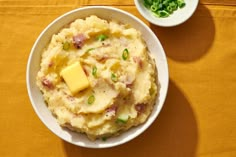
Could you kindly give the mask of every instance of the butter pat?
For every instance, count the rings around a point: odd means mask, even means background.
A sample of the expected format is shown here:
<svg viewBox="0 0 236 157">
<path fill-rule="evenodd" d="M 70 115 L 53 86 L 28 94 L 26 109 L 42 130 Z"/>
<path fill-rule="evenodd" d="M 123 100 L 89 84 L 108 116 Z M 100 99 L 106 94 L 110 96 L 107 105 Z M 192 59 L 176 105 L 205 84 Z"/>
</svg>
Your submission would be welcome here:
<svg viewBox="0 0 236 157">
<path fill-rule="evenodd" d="M 80 62 L 76 62 L 71 65 L 68 66 L 61 71 L 60 74 L 62 76 L 70 90 L 72 94 L 75 94 L 80 91 L 88 87 L 89 86 L 89 82 L 86 75 L 83 70 L 80 64 Z"/>
</svg>

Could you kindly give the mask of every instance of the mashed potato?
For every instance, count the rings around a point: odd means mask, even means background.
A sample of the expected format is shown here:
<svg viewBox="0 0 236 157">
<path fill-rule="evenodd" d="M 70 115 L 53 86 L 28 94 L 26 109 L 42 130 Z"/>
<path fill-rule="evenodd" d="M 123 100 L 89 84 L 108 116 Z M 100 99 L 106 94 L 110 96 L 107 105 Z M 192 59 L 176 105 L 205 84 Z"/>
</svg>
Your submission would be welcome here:
<svg viewBox="0 0 236 157">
<path fill-rule="evenodd" d="M 113 21 L 106 21 L 95 16 L 91 16 L 84 19 L 78 19 L 70 24 L 68 28 L 64 28 L 57 34 L 53 36 L 48 46 L 42 54 L 41 67 L 36 79 L 37 85 L 42 92 L 49 109 L 57 119 L 60 125 L 81 133 L 85 133 L 91 140 L 118 135 L 121 132 L 145 122 L 153 109 L 158 93 L 157 76 L 155 62 L 149 55 L 145 42 L 142 40 L 140 32 L 130 26 Z M 68 66 L 79 61 L 89 81 L 89 87 L 77 93 L 72 94 L 66 83 L 59 73 Z"/>
</svg>

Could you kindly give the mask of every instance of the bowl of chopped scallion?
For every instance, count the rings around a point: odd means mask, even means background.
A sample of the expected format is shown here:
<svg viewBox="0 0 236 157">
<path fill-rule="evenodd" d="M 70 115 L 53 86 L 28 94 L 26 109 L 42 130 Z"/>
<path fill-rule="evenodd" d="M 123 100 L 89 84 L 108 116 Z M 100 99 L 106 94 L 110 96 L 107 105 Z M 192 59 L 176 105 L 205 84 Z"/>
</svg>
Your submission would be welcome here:
<svg viewBox="0 0 236 157">
<path fill-rule="evenodd" d="M 183 23 L 191 17 L 195 11 L 197 7 L 199 0 L 134 0 L 136 6 L 141 15 L 152 24 L 165 27 L 169 27 L 178 25 Z"/>
</svg>

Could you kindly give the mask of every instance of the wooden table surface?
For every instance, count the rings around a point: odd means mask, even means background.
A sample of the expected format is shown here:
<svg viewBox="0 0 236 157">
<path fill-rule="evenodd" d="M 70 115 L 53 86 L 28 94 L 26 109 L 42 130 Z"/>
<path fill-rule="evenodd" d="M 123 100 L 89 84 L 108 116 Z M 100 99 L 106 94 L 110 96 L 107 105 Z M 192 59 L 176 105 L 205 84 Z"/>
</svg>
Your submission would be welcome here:
<svg viewBox="0 0 236 157">
<path fill-rule="evenodd" d="M 141 157 L 236 157 L 236 0 L 201 0 L 195 14 L 186 22 L 179 26 L 171 28 L 162 28 L 149 24 L 138 12 L 134 5 L 133 0 L 0 0 L 0 105 L 0 157 L 122 157 L 132 156 Z M 168 59 L 170 78 L 169 90 L 165 104 L 159 116 L 152 126 L 141 135 L 127 144 L 107 149 L 90 149 L 78 147 L 63 141 L 46 128 L 35 113 L 28 98 L 26 86 L 26 67 L 29 54 L 33 44 L 42 30 L 57 17 L 70 10 L 89 5 L 102 5 L 113 6 L 128 11 L 143 20 L 155 33 L 163 45 Z"/>
</svg>

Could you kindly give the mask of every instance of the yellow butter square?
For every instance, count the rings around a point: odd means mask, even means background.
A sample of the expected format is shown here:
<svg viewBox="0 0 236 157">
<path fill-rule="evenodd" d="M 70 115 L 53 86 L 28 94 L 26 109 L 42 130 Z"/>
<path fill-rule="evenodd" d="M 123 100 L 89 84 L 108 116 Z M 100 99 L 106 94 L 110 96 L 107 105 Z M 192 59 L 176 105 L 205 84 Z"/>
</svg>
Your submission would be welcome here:
<svg viewBox="0 0 236 157">
<path fill-rule="evenodd" d="M 76 62 L 71 65 L 68 66 L 61 71 L 60 75 L 62 76 L 70 90 L 72 94 L 75 94 L 80 91 L 88 87 L 89 86 L 89 82 L 87 77 L 82 68 L 80 62 Z"/>
</svg>

